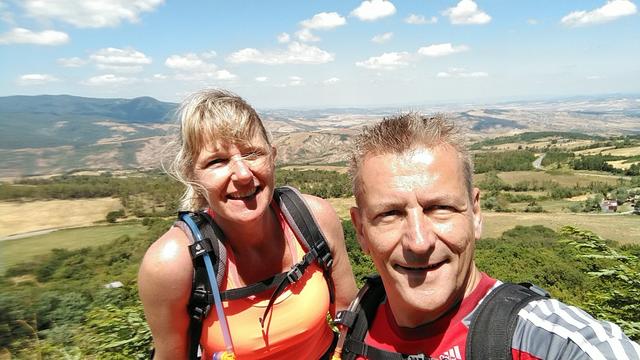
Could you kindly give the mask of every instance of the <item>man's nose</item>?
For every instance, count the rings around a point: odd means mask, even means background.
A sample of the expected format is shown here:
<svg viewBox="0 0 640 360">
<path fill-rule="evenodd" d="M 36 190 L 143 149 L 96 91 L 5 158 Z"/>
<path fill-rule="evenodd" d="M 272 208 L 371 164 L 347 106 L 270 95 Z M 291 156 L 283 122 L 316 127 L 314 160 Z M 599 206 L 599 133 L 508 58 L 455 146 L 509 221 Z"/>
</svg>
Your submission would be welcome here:
<svg viewBox="0 0 640 360">
<path fill-rule="evenodd" d="M 432 250 L 435 245 L 437 238 L 436 232 L 434 230 L 434 225 L 427 215 L 423 213 L 422 209 L 414 209 L 408 213 L 404 238 L 403 243 L 404 248 L 414 253 L 426 253 Z"/>
</svg>

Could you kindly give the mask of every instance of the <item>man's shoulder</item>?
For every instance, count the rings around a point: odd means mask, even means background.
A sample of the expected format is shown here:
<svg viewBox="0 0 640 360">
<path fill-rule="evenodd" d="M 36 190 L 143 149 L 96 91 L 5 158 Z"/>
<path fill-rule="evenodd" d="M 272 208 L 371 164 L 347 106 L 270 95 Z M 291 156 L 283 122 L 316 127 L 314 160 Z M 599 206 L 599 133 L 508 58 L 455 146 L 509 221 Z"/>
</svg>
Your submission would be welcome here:
<svg viewBox="0 0 640 360">
<path fill-rule="evenodd" d="M 526 353 L 537 358 L 592 359 L 640 359 L 640 346 L 629 339 L 616 324 L 606 321 L 598 320 L 580 308 L 566 304 L 556 299 L 547 298 L 531 301 L 518 312 L 518 318 L 513 336 L 512 345 L 513 351 L 522 354 Z"/>
</svg>

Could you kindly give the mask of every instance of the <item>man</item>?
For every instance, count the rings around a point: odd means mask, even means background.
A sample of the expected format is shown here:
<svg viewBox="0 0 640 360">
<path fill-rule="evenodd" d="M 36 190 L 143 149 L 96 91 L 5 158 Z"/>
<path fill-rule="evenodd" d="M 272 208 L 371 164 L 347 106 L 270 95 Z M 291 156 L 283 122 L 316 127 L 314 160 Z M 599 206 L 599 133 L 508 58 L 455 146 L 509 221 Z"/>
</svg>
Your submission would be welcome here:
<svg viewBox="0 0 640 360">
<path fill-rule="evenodd" d="M 351 170 L 357 207 L 351 208 L 351 216 L 361 248 L 373 259 L 386 293 L 375 308 L 373 320 L 367 318 L 368 330 L 359 346 L 345 346 L 345 354 L 363 359 L 393 358 L 393 354 L 405 354 L 397 358 L 468 359 L 467 338 L 474 313 L 480 303 L 502 283 L 477 270 L 474 260 L 474 248 L 482 233 L 482 219 L 479 190 L 472 185 L 473 165 L 460 133 L 453 123 L 441 117 L 426 118 L 414 113 L 388 119 L 364 129 L 355 139 L 351 162 Z M 640 346 L 627 338 L 616 325 L 596 320 L 584 312 L 551 299 L 539 297 L 519 310 L 511 344 L 506 347 L 513 359 L 640 359 Z"/>
</svg>

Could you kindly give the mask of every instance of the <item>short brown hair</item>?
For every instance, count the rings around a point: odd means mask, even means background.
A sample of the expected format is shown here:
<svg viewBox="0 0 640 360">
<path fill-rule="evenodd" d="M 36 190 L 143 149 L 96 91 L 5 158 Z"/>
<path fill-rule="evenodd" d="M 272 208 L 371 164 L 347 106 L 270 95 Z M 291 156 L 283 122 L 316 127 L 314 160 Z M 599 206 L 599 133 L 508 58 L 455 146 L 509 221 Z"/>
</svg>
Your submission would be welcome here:
<svg viewBox="0 0 640 360">
<path fill-rule="evenodd" d="M 465 183 L 469 196 L 472 196 L 473 182 L 473 161 L 465 145 L 465 140 L 460 128 L 450 120 L 439 114 L 431 117 L 427 117 L 415 112 L 411 112 L 385 119 L 373 125 L 364 127 L 359 135 L 352 140 L 349 171 L 352 179 L 353 191 L 357 202 L 361 189 L 360 170 L 365 157 L 372 155 L 393 154 L 402 154 L 420 147 L 434 148 L 443 145 L 450 146 L 456 150 L 462 163 Z"/>
</svg>

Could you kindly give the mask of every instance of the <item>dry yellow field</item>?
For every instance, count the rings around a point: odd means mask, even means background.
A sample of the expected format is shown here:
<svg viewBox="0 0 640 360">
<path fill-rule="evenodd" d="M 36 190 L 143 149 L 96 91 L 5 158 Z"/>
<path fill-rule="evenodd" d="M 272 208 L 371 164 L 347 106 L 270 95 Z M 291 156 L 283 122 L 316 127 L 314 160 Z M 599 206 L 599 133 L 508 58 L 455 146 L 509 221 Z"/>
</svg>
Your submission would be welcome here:
<svg viewBox="0 0 640 360">
<path fill-rule="evenodd" d="M 540 183 L 544 181 L 554 181 L 563 186 L 573 186 L 579 183 L 583 185 L 587 185 L 591 182 L 597 182 L 597 181 L 615 185 L 619 177 L 619 176 L 603 173 L 589 173 L 575 172 L 571 174 L 551 174 L 547 172 L 539 171 L 515 171 L 513 172 L 503 172 L 498 175 L 501 179 L 510 184 L 514 184 L 520 181 L 536 181 Z M 474 175 L 474 182 L 480 181 L 484 176 L 484 174 Z"/>
<path fill-rule="evenodd" d="M 634 215 L 628 215 L 580 214 L 558 213 L 506 213 L 484 212 L 483 237 L 498 237 L 505 231 L 519 225 L 527 226 L 536 225 L 542 225 L 550 228 L 556 230 L 565 225 L 571 225 L 582 229 L 589 230 L 604 238 L 614 240 L 620 243 L 633 243 L 640 244 L 640 216 Z"/>
<path fill-rule="evenodd" d="M 635 164 L 640 164 L 640 161 L 634 162 L 628 162 L 630 163 L 624 162 L 627 160 L 618 160 L 614 161 L 608 161 L 607 163 L 614 167 L 615 168 L 626 170 L 627 169 L 632 165 Z"/>
<path fill-rule="evenodd" d="M 607 147 L 603 147 L 588 149 L 573 152 L 577 155 L 592 155 L 601 153 L 607 150 L 613 149 L 616 147 L 612 146 L 605 146 Z"/>
<path fill-rule="evenodd" d="M 355 200 L 352 196 L 348 198 L 332 198 L 326 199 L 333 207 L 336 211 L 339 217 L 346 220 L 350 219 L 350 214 L 349 209 L 353 206 L 355 206 Z"/>
<path fill-rule="evenodd" d="M 636 147 L 620 148 L 617 149 L 613 147 L 607 147 L 591 149 L 576 152 L 576 154 L 590 155 L 594 154 L 598 154 L 618 156 L 633 156 L 640 155 L 640 146 Z"/>
<path fill-rule="evenodd" d="M 505 231 L 513 228 L 517 225 L 529 226 L 536 225 L 542 225 L 557 230 L 566 225 L 571 225 L 583 229 L 589 230 L 604 238 L 613 240 L 623 243 L 633 243 L 640 244 L 640 216 L 635 215 L 599 214 L 547 213 L 499 213 L 484 211 L 483 237 L 498 237 Z M 327 199 L 335 209 L 341 219 L 350 220 L 349 208 L 355 205 L 354 198 L 333 198 Z"/>
<path fill-rule="evenodd" d="M 308 170 L 317 170 L 334 171 L 340 173 L 345 173 L 348 171 L 348 167 L 344 166 L 326 165 L 293 165 L 291 166 L 287 166 L 280 168 L 287 170 L 297 170 L 301 171 Z"/>
<path fill-rule="evenodd" d="M 0 202 L 0 238 L 10 235 L 55 228 L 90 225 L 97 221 L 104 220 L 107 213 L 122 208 L 118 198 L 100 198 L 98 199 L 60 200 L 55 200 L 24 202 Z"/>
</svg>

